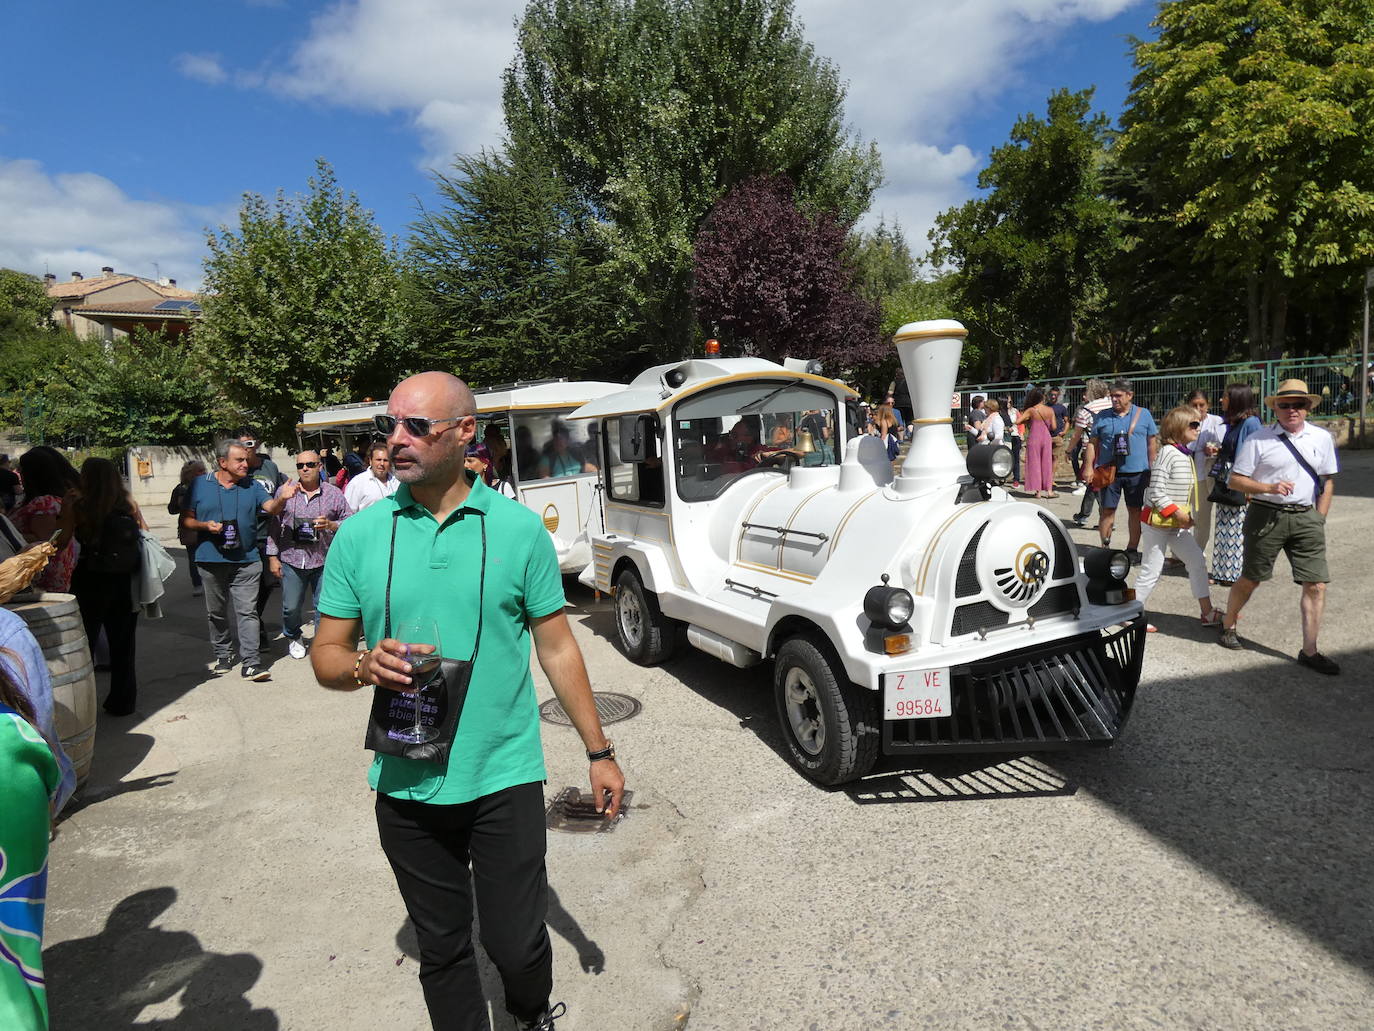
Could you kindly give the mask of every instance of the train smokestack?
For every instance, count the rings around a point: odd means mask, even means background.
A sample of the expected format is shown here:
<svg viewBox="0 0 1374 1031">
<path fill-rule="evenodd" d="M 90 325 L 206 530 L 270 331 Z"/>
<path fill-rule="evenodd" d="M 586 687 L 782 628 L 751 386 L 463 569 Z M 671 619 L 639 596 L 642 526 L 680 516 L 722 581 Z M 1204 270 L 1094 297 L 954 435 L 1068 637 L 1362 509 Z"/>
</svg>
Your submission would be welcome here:
<svg viewBox="0 0 1374 1031">
<path fill-rule="evenodd" d="M 966 460 L 956 443 L 952 428 L 951 399 L 956 383 L 962 347 L 968 330 L 956 320 L 933 320 L 905 324 L 893 336 L 911 394 L 913 437 L 900 474 L 892 485 L 899 494 L 914 494 L 931 488 L 950 484 L 967 472 Z"/>
</svg>

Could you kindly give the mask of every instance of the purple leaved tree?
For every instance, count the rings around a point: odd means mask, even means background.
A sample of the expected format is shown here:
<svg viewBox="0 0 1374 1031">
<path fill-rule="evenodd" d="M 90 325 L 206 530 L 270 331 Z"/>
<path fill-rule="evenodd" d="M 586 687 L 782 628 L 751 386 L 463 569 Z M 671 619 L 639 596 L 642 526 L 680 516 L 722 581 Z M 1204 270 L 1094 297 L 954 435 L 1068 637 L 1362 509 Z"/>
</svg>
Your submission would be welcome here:
<svg viewBox="0 0 1374 1031">
<path fill-rule="evenodd" d="M 796 204 L 792 182 L 782 175 L 747 179 L 718 201 L 698 232 L 694 245 L 695 299 L 700 322 L 740 349 L 777 362 L 788 356 L 821 359 L 830 375 L 862 367 L 887 356 L 889 349 L 879 336 L 880 312 L 857 292 L 852 271 L 843 260 L 847 228 L 829 212 L 806 212 Z"/>
</svg>

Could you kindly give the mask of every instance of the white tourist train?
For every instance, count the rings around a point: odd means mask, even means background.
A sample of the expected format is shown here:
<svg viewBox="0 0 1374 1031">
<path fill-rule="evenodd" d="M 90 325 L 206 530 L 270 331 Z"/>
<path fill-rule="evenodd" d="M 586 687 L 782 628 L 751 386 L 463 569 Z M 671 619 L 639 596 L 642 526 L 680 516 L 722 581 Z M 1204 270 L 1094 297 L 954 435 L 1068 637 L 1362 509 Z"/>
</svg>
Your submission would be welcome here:
<svg viewBox="0 0 1374 1031">
<path fill-rule="evenodd" d="M 579 573 L 590 561 L 589 532 L 598 526 L 601 512 L 594 496 L 597 484 L 599 448 L 593 423 L 569 421 L 570 412 L 588 401 L 625 390 L 624 384 L 560 379 L 508 384 L 474 391 L 478 416 L 477 443 L 486 439 L 489 426 L 497 427 L 508 453 L 497 458 L 496 487 L 539 514 L 554 543 L 562 572 Z M 372 437 L 374 416 L 386 413 L 386 401 L 370 401 L 329 407 L 303 414 L 296 430 L 301 441 L 320 440 L 346 451 L 351 442 Z"/>
<path fill-rule="evenodd" d="M 742 668 L 771 658 L 777 709 L 790 757 L 798 769 L 821 784 L 836 785 L 869 773 L 880 755 L 909 756 L 932 752 L 1014 752 L 1111 744 L 1127 720 L 1139 680 L 1145 629 L 1140 606 L 1123 583 L 1130 566 L 1125 553 L 1092 548 L 1081 558 L 1060 522 L 1038 506 L 1014 499 L 1001 487 L 1011 468 L 1007 448 L 983 445 L 964 456 L 953 437 L 949 405 L 966 330 L 956 321 L 904 325 L 894 339 L 912 392 L 914 433 L 909 453 L 895 478 L 882 441 L 858 432 L 852 390 L 803 363 L 705 357 L 660 365 L 586 403 L 570 415 L 594 446 L 598 435 L 601 518 L 587 522 L 593 558 L 579 579 L 599 591 L 612 591 L 620 643 L 631 659 L 645 666 L 665 660 L 680 640 Z"/>
</svg>

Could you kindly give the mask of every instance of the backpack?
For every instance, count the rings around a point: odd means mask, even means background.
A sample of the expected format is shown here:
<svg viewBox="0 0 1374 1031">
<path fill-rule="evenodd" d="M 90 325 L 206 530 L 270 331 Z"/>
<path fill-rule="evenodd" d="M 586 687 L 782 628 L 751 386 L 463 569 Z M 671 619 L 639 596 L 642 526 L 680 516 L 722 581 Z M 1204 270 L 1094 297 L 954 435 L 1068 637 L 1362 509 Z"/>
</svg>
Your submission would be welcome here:
<svg viewBox="0 0 1374 1031">
<path fill-rule="evenodd" d="M 142 565 L 141 532 L 136 519 L 128 512 L 114 511 L 107 516 L 99 538 L 83 548 L 80 563 L 92 571 L 107 574 L 126 574 L 136 572 Z"/>
</svg>

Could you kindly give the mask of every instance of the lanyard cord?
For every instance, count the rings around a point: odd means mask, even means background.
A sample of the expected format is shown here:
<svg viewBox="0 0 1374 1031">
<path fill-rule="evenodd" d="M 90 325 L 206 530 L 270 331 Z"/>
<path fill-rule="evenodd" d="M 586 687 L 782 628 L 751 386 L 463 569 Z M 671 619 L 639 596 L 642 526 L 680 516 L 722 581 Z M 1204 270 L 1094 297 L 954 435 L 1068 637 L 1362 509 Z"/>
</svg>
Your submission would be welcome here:
<svg viewBox="0 0 1374 1031">
<path fill-rule="evenodd" d="M 482 545 L 482 553 L 479 577 L 479 591 L 478 620 L 472 657 L 468 662 L 475 662 L 480 644 L 484 614 L 485 573 L 487 554 L 487 541 L 484 514 L 476 509 L 466 508 L 461 510 L 460 514 L 472 513 L 478 516 Z M 399 508 L 394 511 L 390 540 L 385 598 L 384 637 L 391 637 L 391 620 L 390 599 L 393 570 L 397 522 L 403 510 Z"/>
</svg>

